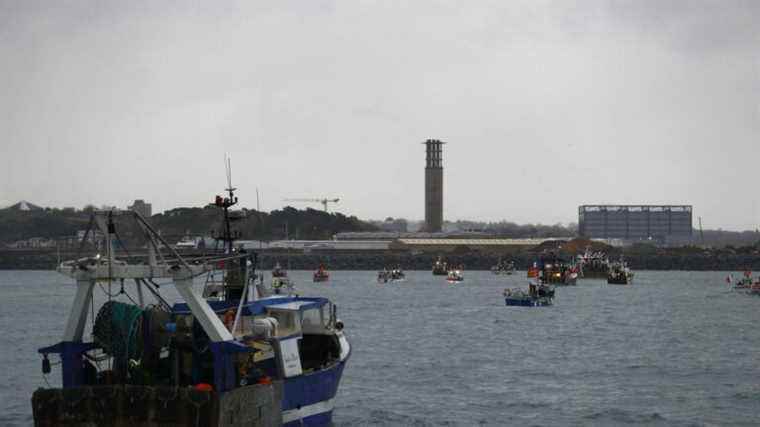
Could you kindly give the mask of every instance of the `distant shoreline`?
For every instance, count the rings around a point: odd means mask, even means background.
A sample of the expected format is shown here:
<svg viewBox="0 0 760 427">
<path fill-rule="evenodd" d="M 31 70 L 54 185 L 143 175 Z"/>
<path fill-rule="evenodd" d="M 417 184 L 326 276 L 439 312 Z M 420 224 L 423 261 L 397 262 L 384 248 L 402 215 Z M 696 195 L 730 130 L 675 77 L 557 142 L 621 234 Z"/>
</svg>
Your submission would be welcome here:
<svg viewBox="0 0 760 427">
<path fill-rule="evenodd" d="M 375 271 L 386 268 L 399 266 L 406 270 L 429 271 L 438 254 L 413 254 L 406 252 L 377 252 L 369 253 L 343 252 L 299 254 L 272 253 L 262 252 L 259 256 L 261 269 L 269 270 L 278 262 L 293 270 L 313 270 L 323 263 L 331 270 Z M 669 271 L 719 271 L 732 272 L 749 270 L 760 270 L 760 255 L 752 254 L 731 254 L 721 253 L 713 255 L 670 253 L 666 250 L 665 253 L 649 254 L 624 254 L 625 259 L 634 270 Z M 54 270 L 58 260 L 58 253 L 53 250 L 2 250 L 0 254 L 0 270 Z M 500 256 L 488 253 L 463 253 L 461 254 L 441 254 L 445 260 L 455 265 L 462 265 L 469 271 L 488 270 L 497 263 Z M 525 270 L 538 258 L 536 253 L 525 251 L 501 257 L 513 260 L 519 270 Z M 61 260 L 69 260 L 77 257 L 77 253 L 67 252 L 60 254 Z M 188 256 L 201 255 L 197 252 L 186 252 Z M 79 254 L 80 258 L 90 254 Z"/>
</svg>

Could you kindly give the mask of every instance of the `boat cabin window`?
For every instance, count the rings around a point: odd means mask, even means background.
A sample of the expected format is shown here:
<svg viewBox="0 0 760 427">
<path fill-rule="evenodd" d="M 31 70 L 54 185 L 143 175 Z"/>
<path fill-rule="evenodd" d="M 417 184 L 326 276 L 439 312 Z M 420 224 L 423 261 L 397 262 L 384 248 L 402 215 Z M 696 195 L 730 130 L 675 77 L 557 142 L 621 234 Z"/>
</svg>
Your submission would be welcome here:
<svg viewBox="0 0 760 427">
<path fill-rule="evenodd" d="M 324 316 L 323 310 L 319 308 L 315 308 L 302 311 L 302 327 L 304 333 L 319 333 L 324 332 L 326 326 L 327 320 Z"/>
<path fill-rule="evenodd" d="M 324 325 L 329 325 L 331 321 L 332 317 L 333 304 L 331 303 L 327 303 L 321 307 L 322 316 L 322 320 Z"/>
<path fill-rule="evenodd" d="M 299 311 L 293 310 L 269 309 L 268 311 L 270 316 L 274 318 L 278 321 L 278 327 L 277 336 L 280 337 L 295 335 L 302 333 L 299 315 Z"/>
</svg>

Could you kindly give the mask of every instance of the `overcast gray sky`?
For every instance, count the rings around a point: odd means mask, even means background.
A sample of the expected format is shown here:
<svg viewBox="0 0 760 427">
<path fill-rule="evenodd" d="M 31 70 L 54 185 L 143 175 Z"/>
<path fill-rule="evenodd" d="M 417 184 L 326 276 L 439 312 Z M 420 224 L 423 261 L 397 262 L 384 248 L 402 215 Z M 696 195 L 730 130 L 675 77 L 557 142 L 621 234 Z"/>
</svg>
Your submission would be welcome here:
<svg viewBox="0 0 760 427">
<path fill-rule="evenodd" d="M 293 1 L 189 2 L 0 0 L 0 143 L 2 147 L 0 203 L 25 199 L 44 206 L 126 205 L 138 197 L 154 203 L 154 210 L 204 204 L 225 186 L 223 154 L 232 156 L 233 178 L 244 206 L 255 208 L 258 186 L 265 210 L 280 208 L 284 197 L 342 197 L 338 210 L 364 218 L 423 217 L 424 148 L 420 143 L 427 138 L 444 139 L 445 218 L 549 223 L 577 221 L 577 205 L 591 203 L 689 203 L 708 228 L 747 229 L 760 226 L 760 1 Z"/>
</svg>

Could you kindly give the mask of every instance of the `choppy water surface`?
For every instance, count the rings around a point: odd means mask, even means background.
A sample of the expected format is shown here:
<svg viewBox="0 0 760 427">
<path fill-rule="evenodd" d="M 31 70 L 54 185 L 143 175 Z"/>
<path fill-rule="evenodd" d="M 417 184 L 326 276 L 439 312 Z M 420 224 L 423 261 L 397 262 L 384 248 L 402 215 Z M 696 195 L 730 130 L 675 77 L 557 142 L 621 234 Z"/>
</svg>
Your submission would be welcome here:
<svg viewBox="0 0 760 427">
<path fill-rule="evenodd" d="M 336 302 L 354 350 L 341 384 L 334 418 L 337 425 L 610 425 L 633 424 L 660 425 L 758 425 L 760 416 L 760 299 L 727 291 L 723 273 L 667 272 L 638 272 L 633 286 L 612 286 L 600 281 L 581 281 L 577 287 L 558 288 L 554 307 L 542 308 L 505 307 L 500 290 L 525 283 L 524 273 L 510 277 L 494 276 L 486 272 L 467 272 L 464 284 L 451 285 L 427 272 L 410 272 L 405 283 L 376 284 L 373 272 L 335 272 L 328 283 L 310 283 L 310 272 L 290 272 L 304 295 L 324 295 Z M 28 425 L 32 423 L 30 397 L 35 388 L 45 385 L 36 348 L 58 342 L 74 293 L 74 283 L 53 272 L 0 272 L 0 329 L 0 361 L 4 380 L 0 392 L 0 425 Z M 52 385 L 59 384 L 59 374 L 49 378 Z"/>
</svg>

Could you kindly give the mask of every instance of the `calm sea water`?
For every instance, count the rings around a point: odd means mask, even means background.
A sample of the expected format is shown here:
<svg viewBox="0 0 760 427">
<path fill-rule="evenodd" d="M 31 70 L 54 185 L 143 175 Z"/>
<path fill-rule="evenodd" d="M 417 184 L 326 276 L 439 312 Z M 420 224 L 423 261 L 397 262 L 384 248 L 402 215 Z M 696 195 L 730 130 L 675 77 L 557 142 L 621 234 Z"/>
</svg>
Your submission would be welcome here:
<svg viewBox="0 0 760 427">
<path fill-rule="evenodd" d="M 310 272 L 290 272 L 304 295 L 324 295 L 336 302 L 354 350 L 341 384 L 334 418 L 336 425 L 600 425 L 760 425 L 760 298 L 730 292 L 724 283 L 725 273 L 683 272 L 638 272 L 633 286 L 608 286 L 602 281 L 581 281 L 577 287 L 558 288 L 554 307 L 538 308 L 505 307 L 501 294 L 503 287 L 525 284 L 524 274 L 503 277 L 484 272 L 467 272 L 464 284 L 451 285 L 427 272 L 410 272 L 405 283 L 376 284 L 373 272 L 333 272 L 330 283 L 310 283 Z M 57 273 L 0 271 L 0 368 L 0 425 L 32 425 L 30 395 L 38 387 L 45 386 L 36 349 L 58 341 L 74 294 L 74 283 Z M 55 367 L 49 383 L 58 385 L 60 373 Z M 165 289 L 168 298 L 176 298 L 169 286 Z"/>
</svg>

